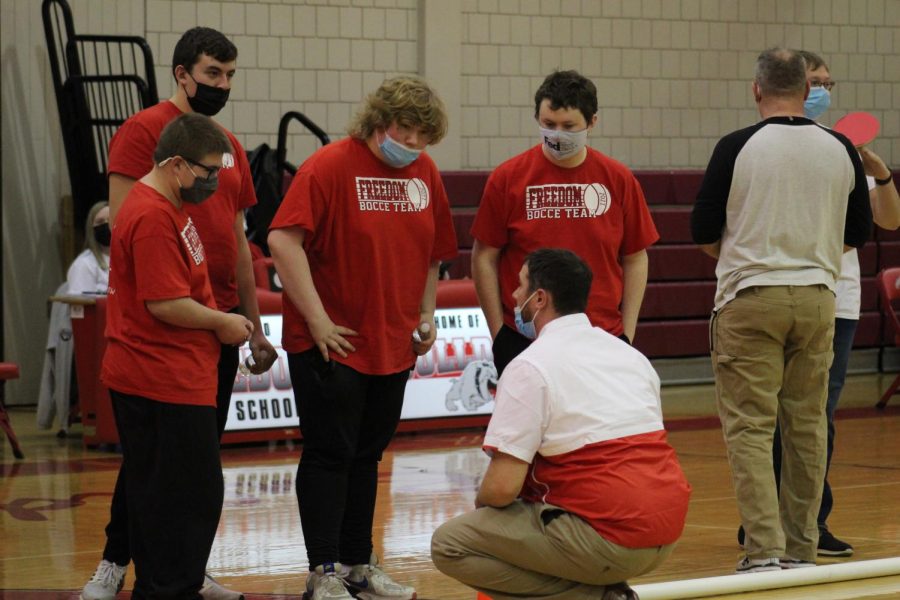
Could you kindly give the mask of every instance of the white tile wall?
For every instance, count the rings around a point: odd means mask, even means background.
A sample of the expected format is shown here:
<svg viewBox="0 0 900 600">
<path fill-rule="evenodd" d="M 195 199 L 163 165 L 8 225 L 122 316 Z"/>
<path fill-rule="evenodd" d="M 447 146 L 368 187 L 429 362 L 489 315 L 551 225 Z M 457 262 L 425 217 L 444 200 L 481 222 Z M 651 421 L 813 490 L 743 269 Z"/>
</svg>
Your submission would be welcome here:
<svg viewBox="0 0 900 600">
<path fill-rule="evenodd" d="M 767 46 L 782 45 L 807 48 L 823 55 L 839 83 L 824 122 L 828 124 L 852 110 L 867 110 L 882 119 L 882 134 L 873 146 L 889 163 L 899 163 L 897 136 L 900 125 L 900 0 L 813 0 L 806 2 L 780 2 L 776 0 L 597 0 L 542 2 L 510 0 L 500 8 L 496 2 L 461 2 L 468 30 L 463 39 L 463 110 L 480 120 L 461 129 L 467 152 L 462 166 L 473 169 L 492 169 L 496 137 L 484 133 L 493 129 L 481 120 L 491 113 L 482 109 L 504 101 L 502 95 L 489 93 L 496 89 L 509 90 L 508 106 L 521 106 L 530 118 L 533 93 L 544 76 L 554 69 L 577 69 L 597 83 L 600 107 L 600 126 L 591 136 L 594 147 L 605 148 L 634 168 L 703 168 L 717 139 L 728 132 L 757 120 L 750 89 L 756 55 Z M 498 134 L 506 140 L 534 140 L 535 123 L 529 118 L 521 121 L 519 132 L 503 126 Z M 491 151 L 478 148 L 487 143 Z"/>
<path fill-rule="evenodd" d="M 363 97 L 386 78 L 402 72 L 414 73 L 419 70 L 417 47 L 417 0 L 282 0 L 204 2 L 196 0 L 147 0 L 145 34 L 156 56 L 160 95 L 165 98 L 172 93 L 172 80 L 168 67 L 174 46 L 183 31 L 194 24 L 218 28 L 229 36 L 239 49 L 238 66 L 230 101 L 220 115 L 220 120 L 234 132 L 249 150 L 263 142 L 275 146 L 278 121 L 283 112 L 294 110 L 307 113 L 333 138 L 343 137 L 348 122 Z M 316 142 L 298 123 L 289 129 L 288 159 L 299 163 L 316 148 Z"/>
</svg>

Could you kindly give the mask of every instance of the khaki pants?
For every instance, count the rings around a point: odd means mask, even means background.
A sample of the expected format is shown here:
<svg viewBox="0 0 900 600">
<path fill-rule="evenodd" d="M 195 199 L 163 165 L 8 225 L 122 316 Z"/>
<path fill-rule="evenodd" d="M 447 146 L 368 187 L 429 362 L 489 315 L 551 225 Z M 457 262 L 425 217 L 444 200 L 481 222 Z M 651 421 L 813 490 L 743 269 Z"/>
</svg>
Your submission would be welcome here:
<svg viewBox="0 0 900 600">
<path fill-rule="evenodd" d="M 634 549 L 622 547 L 605 540 L 586 521 L 550 505 L 517 501 L 502 509 L 485 507 L 452 519 L 437 529 L 432 537 L 432 560 L 440 571 L 498 600 L 517 598 L 536 598 L 558 600 L 575 600 L 601 597 L 606 585 L 620 582 L 653 570 L 671 554 L 675 544 L 645 549 Z M 547 522 L 554 513 L 560 514 Z"/>
<path fill-rule="evenodd" d="M 746 533 L 745 550 L 751 559 L 787 556 L 804 561 L 815 561 L 818 537 L 817 518 L 825 470 L 827 436 L 825 414 L 829 367 L 833 358 L 832 341 L 834 330 L 834 294 L 822 285 L 809 286 L 761 286 L 743 290 L 712 317 L 711 324 L 711 349 L 716 381 L 717 402 L 742 523 Z M 772 447 L 776 421 L 780 423 L 783 448 L 780 499 L 777 491 L 773 474 Z"/>
</svg>

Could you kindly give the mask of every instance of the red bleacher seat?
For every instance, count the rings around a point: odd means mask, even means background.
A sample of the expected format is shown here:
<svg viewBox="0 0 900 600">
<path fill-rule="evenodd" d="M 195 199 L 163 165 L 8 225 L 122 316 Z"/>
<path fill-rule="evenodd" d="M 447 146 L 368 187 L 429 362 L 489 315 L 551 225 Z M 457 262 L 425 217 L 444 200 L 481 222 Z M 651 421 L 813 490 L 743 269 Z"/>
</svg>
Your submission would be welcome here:
<svg viewBox="0 0 900 600">
<path fill-rule="evenodd" d="M 715 260 L 705 255 L 693 243 L 690 230 L 690 214 L 704 175 L 703 170 L 639 170 L 634 172 L 642 187 L 660 236 L 660 241 L 649 249 L 649 277 L 636 338 L 637 346 L 653 358 L 691 356 L 708 355 L 708 319 L 715 291 Z M 877 228 L 873 240 L 859 252 L 862 277 L 862 296 L 861 315 L 854 343 L 855 347 L 878 347 L 882 342 L 882 321 L 878 311 L 877 290 L 874 276 L 883 265 L 900 264 L 900 230 L 891 233 Z M 450 201 L 460 250 L 459 257 L 450 265 L 449 274 L 455 279 L 471 277 L 471 250 L 473 242 L 469 232 L 490 171 L 468 172 L 451 171 L 442 173 Z M 895 179 L 900 183 L 900 172 L 895 172 Z"/>
<path fill-rule="evenodd" d="M 648 283 L 642 304 L 639 319 L 646 320 L 697 318 L 708 317 L 712 310 L 716 287 L 716 281 L 687 281 L 685 282 L 652 282 Z"/>
<path fill-rule="evenodd" d="M 451 279 L 462 279 L 471 278 L 471 249 L 466 249 L 460 248 L 457 256 L 451 263 L 448 272 Z"/>
<path fill-rule="evenodd" d="M 437 288 L 437 306 L 443 308 L 454 308 L 478 306 L 478 299 L 475 290 L 474 282 L 470 279 L 453 279 L 439 281 Z"/>
<path fill-rule="evenodd" d="M 648 205 L 667 204 L 673 203 L 673 190 L 672 185 L 673 171 L 640 171 L 634 173 L 641 187 Z"/>
<path fill-rule="evenodd" d="M 646 321 L 638 321 L 634 344 L 642 353 L 651 358 L 700 356 L 709 354 L 709 345 L 708 338 L 709 322 L 707 318 L 702 319 Z"/>
<path fill-rule="evenodd" d="M 446 171 L 441 174 L 451 207 L 478 207 L 490 172 L 476 171 Z"/>
<path fill-rule="evenodd" d="M 660 242 L 668 244 L 680 243 L 693 244 L 690 225 L 691 206 L 650 206 L 652 217 L 660 236 Z"/>
<path fill-rule="evenodd" d="M 649 266 L 649 281 L 715 280 L 715 273 L 716 261 L 704 253 L 697 247 L 693 245 L 673 245 L 662 243 L 658 243 L 648 248 Z"/>
<path fill-rule="evenodd" d="M 8 362 L 0 362 L 0 427 L 5 433 L 12 447 L 15 458 L 20 459 L 24 459 L 24 454 L 16 437 L 5 406 L 5 382 L 10 379 L 15 379 L 19 377 L 19 368 L 17 364 Z"/>
<path fill-rule="evenodd" d="M 268 314 L 282 314 L 282 292 L 276 292 L 263 288 L 257 287 L 257 298 L 259 309 L 261 315 Z"/>
<path fill-rule="evenodd" d="M 885 339 L 892 341 L 895 346 L 900 346 L 900 324 L 894 303 L 900 300 L 900 267 L 883 269 L 878 275 L 877 279 L 882 308 L 886 323 L 889 327 L 890 331 Z M 876 404 L 877 408 L 884 408 L 889 400 L 896 392 L 900 386 L 900 375 L 898 375 Z"/>
<path fill-rule="evenodd" d="M 687 171 L 681 171 L 673 172 L 671 202 L 675 204 L 690 205 L 694 204 L 702 182 L 704 171 Z"/>
<path fill-rule="evenodd" d="M 473 248 L 474 240 L 470 233 L 471 228 L 474 221 L 476 209 L 467 207 L 465 208 L 455 209 L 452 214 L 454 226 L 456 232 L 459 248 Z"/>
</svg>

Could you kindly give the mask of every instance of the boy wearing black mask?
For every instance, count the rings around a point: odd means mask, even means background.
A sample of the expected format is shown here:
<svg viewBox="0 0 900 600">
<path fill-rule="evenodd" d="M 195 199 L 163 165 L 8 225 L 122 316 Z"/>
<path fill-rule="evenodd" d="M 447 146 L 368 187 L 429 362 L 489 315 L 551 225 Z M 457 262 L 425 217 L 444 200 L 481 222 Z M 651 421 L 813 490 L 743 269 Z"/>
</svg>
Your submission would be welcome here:
<svg viewBox="0 0 900 600">
<path fill-rule="evenodd" d="M 205 27 L 196 27 L 187 31 L 175 45 L 171 70 L 177 86 L 171 98 L 134 115 L 124 123 L 109 144 L 109 190 L 110 222 L 114 224 L 118 212 L 135 183 L 154 168 L 153 153 L 164 127 L 181 114 L 194 112 L 210 116 L 217 114 L 227 101 L 236 67 L 237 49 L 221 32 Z M 252 373 L 267 371 L 277 358 L 275 350 L 265 337 L 260 323 L 249 247 L 244 230 L 243 210 L 257 203 L 245 150 L 232 133 L 222 128 L 234 151 L 224 155 L 215 190 L 204 203 L 184 205 L 196 228 L 205 249 L 212 289 L 218 309 L 223 312 L 241 312 L 254 324 L 250 345 L 255 363 Z M 124 494 L 125 482 L 120 474 L 112 501 L 110 522 L 106 528 L 107 540 L 102 562 L 81 595 L 86 600 L 112 599 L 123 584 L 127 565 L 131 558 L 126 520 L 128 509 Z M 224 431 L 239 359 L 238 347 L 222 344 L 218 367 L 217 422 L 219 439 Z M 180 184 L 182 198 L 208 196 L 211 177 L 186 177 Z M 225 589 L 208 577 L 200 594 L 207 600 L 236 600 L 244 596 Z M 197 173 L 208 174 L 202 165 L 190 165 Z"/>
</svg>

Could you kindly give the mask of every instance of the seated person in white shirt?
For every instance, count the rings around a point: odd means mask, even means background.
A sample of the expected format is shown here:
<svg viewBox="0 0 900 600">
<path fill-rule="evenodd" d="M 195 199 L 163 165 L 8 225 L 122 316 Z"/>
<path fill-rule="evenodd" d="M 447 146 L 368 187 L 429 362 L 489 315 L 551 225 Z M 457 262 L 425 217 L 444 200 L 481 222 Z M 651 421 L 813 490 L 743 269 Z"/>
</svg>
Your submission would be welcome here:
<svg viewBox="0 0 900 600">
<path fill-rule="evenodd" d="M 109 260 L 111 233 L 109 223 L 109 213 L 108 202 L 102 201 L 94 204 L 88 213 L 85 230 L 85 250 L 76 257 L 67 272 L 68 294 L 73 295 L 86 293 L 95 294 L 103 294 L 107 293 L 109 274 Z"/>
<path fill-rule="evenodd" d="M 601 598 L 605 600 L 638 598 L 625 581 L 653 570 L 670 555 L 683 529 L 691 491 L 673 449 L 667 442 L 661 414 L 658 377 L 647 359 L 630 345 L 590 323 L 585 313 L 592 272 L 580 258 L 566 249 L 540 249 L 528 255 L 519 275 L 519 286 L 514 292 L 518 330 L 537 340 L 510 363 L 500 378 L 495 407 L 483 444 L 491 460 L 475 500 L 476 510 L 454 518 L 437 529 L 432 538 L 432 559 L 440 571 L 498 600 L 510 598 Z"/>
</svg>

